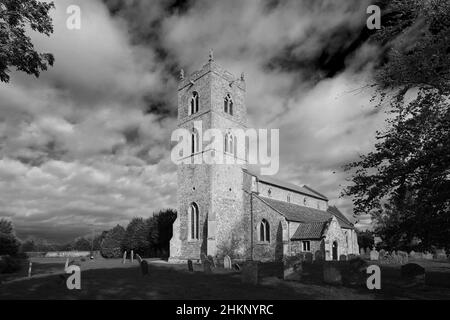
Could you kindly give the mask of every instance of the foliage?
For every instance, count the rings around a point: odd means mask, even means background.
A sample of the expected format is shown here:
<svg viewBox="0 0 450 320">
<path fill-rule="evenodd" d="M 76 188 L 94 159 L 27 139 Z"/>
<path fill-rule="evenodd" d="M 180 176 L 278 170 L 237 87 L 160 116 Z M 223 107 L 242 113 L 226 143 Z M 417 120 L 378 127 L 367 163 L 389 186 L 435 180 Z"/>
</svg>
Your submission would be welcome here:
<svg viewBox="0 0 450 320">
<path fill-rule="evenodd" d="M 13 273 L 19 271 L 22 267 L 24 260 L 20 258 L 12 257 L 8 255 L 4 255 L 0 260 L 0 274 Z"/>
<path fill-rule="evenodd" d="M 356 214 L 370 213 L 377 223 L 376 232 L 384 241 L 396 246 L 405 244 L 418 237 L 426 248 L 435 245 L 450 248 L 450 218 L 448 214 L 450 207 L 450 82 L 448 65 L 450 61 L 450 2 L 440 0 L 417 0 L 405 1 L 393 0 L 388 7 L 391 11 L 391 23 L 387 22 L 381 31 L 374 39 L 381 42 L 386 48 L 386 58 L 377 70 L 375 79 L 381 104 L 389 103 L 389 116 L 386 122 L 386 128 L 377 132 L 375 150 L 361 157 L 358 161 L 348 164 L 345 169 L 352 172 L 352 184 L 345 189 L 343 195 L 352 196 Z"/>
<path fill-rule="evenodd" d="M 125 230 L 122 226 L 118 225 L 110 230 L 106 235 L 101 244 L 101 255 L 106 258 L 117 258 L 121 257 L 122 251 L 121 246 L 125 236 Z"/>
<path fill-rule="evenodd" d="M 364 231 L 357 231 L 358 240 L 358 244 L 360 248 L 372 248 L 374 245 L 374 233 L 368 230 Z"/>
<path fill-rule="evenodd" d="M 32 74 L 38 77 L 41 71 L 45 70 L 54 63 L 54 58 L 52 54 L 36 52 L 29 36 L 26 35 L 26 30 L 29 29 L 48 36 L 53 32 L 52 20 L 49 15 L 49 12 L 54 6 L 53 2 L 49 3 L 36 0 L 2 0 L 0 3 L 0 81 L 5 82 L 9 82 L 10 78 L 10 67 L 15 67 L 17 70 Z"/>
<path fill-rule="evenodd" d="M 19 251 L 20 244 L 16 237 L 12 234 L 0 233 L 0 255 L 5 255 L 16 256 Z"/>
<path fill-rule="evenodd" d="M 0 233 L 8 234 L 12 234 L 13 232 L 13 227 L 12 222 L 3 218 L 1 218 L 0 221 Z"/>
<path fill-rule="evenodd" d="M 74 250 L 81 251 L 91 251 L 92 245 L 91 241 L 88 240 L 84 238 L 79 238 L 75 241 L 74 246 Z"/>
<path fill-rule="evenodd" d="M 122 245 L 123 250 L 128 251 L 133 250 L 137 254 L 144 256 L 148 254 L 148 250 L 150 245 L 148 238 L 149 230 L 149 226 L 147 222 L 142 218 L 138 218 L 136 217 L 131 220 L 126 229 L 125 236 Z"/>
<path fill-rule="evenodd" d="M 152 247 L 158 252 L 163 255 L 168 255 L 169 251 L 170 241 L 172 237 L 172 226 L 177 216 L 177 212 L 172 209 L 166 209 L 158 212 L 151 219 L 155 222 L 151 226 L 149 232 L 149 237 Z"/>
</svg>

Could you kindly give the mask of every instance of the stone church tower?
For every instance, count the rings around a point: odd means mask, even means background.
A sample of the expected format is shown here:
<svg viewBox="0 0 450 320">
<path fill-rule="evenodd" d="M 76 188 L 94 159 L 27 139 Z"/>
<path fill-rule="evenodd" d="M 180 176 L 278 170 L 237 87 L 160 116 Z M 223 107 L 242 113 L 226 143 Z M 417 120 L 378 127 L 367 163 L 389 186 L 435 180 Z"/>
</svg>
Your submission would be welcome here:
<svg viewBox="0 0 450 320">
<path fill-rule="evenodd" d="M 228 249 L 236 237 L 242 237 L 243 232 L 242 221 L 244 217 L 243 198 L 243 174 L 242 165 L 230 164 L 206 164 L 201 161 L 201 156 L 209 152 L 223 152 L 224 159 L 235 156 L 236 152 L 229 152 L 226 148 L 215 150 L 207 148 L 211 142 L 201 138 L 207 129 L 219 129 L 225 138 L 224 145 L 228 140 L 229 130 L 237 128 L 245 129 L 247 125 L 247 113 L 245 103 L 245 82 L 243 74 L 237 78 L 219 66 L 214 60 L 211 51 L 208 63 L 199 70 L 186 77 L 181 72 L 178 90 L 178 128 L 183 128 L 192 132 L 192 141 L 190 141 L 190 154 L 186 156 L 191 158 L 193 164 L 179 164 L 177 171 L 177 181 L 178 185 L 177 198 L 178 215 L 173 227 L 173 235 L 170 245 L 170 261 L 199 260 L 203 254 L 214 256 Z M 202 127 L 197 127 L 200 120 Z"/>
</svg>

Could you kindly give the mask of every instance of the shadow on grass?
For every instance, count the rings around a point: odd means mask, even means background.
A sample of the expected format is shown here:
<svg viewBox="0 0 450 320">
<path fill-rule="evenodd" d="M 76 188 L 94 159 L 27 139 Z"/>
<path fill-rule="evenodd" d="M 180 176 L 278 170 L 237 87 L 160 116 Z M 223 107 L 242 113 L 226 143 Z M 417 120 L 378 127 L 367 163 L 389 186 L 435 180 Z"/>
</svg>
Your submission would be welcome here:
<svg viewBox="0 0 450 320">
<path fill-rule="evenodd" d="M 241 283 L 240 275 L 235 273 L 216 273 L 207 275 L 201 272 L 189 272 L 172 268 L 149 265 L 150 276 L 142 276 L 138 266 L 130 268 L 96 269 L 82 271 L 81 278 L 81 290 L 68 290 L 65 283 L 59 275 L 51 275 L 46 277 L 20 281 L 3 285 L 0 289 L 0 299 L 272 299 L 313 299 L 318 298 L 307 292 L 300 293 L 289 285 L 279 281 L 269 285 L 250 285 Z"/>
</svg>

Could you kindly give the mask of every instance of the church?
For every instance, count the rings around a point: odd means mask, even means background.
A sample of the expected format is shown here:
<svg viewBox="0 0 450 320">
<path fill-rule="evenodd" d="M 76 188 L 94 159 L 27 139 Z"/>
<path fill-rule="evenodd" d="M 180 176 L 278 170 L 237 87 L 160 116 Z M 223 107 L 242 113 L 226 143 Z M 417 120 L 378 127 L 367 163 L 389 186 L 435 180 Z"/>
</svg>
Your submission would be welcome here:
<svg viewBox="0 0 450 320">
<path fill-rule="evenodd" d="M 173 234 L 170 244 L 170 262 L 180 262 L 190 260 L 198 261 L 203 256 L 211 256 L 220 259 L 227 255 L 238 261 L 250 260 L 265 261 L 279 260 L 302 253 L 311 253 L 313 257 L 320 257 L 327 260 L 338 260 L 342 255 L 359 254 L 356 231 L 353 224 L 334 206 L 330 206 L 326 196 L 307 186 L 297 186 L 260 173 L 246 164 L 210 164 L 193 162 L 177 165 L 177 218 L 173 226 Z M 204 152 L 222 152 L 224 157 L 237 157 L 233 153 L 235 149 L 226 147 L 216 150 L 204 150 L 207 146 L 195 146 L 197 132 L 194 123 L 200 121 L 204 129 L 219 129 L 226 138 L 232 129 L 247 129 L 247 113 L 245 101 L 246 89 L 244 74 L 237 78 L 216 63 L 211 52 L 208 62 L 199 70 L 186 77 L 181 71 L 178 89 L 178 127 L 192 132 L 192 147 L 187 157 L 192 159 Z"/>
</svg>

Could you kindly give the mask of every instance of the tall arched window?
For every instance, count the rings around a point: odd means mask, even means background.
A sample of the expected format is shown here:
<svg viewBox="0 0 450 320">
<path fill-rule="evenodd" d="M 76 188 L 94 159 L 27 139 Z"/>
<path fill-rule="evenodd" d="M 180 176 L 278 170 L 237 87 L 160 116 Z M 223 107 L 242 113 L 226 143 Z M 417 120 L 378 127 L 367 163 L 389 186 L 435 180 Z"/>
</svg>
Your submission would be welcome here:
<svg viewBox="0 0 450 320">
<path fill-rule="evenodd" d="M 224 99 L 224 112 L 229 114 L 232 115 L 233 115 L 233 101 L 230 94 L 227 94 L 225 98 Z"/>
<path fill-rule="evenodd" d="M 191 134 L 191 154 L 193 155 L 198 152 L 199 152 L 199 137 L 197 131 L 194 130 Z"/>
<path fill-rule="evenodd" d="M 194 91 L 190 100 L 189 115 L 197 113 L 199 110 L 199 96 L 197 92 L 195 91 Z"/>
<path fill-rule="evenodd" d="M 270 242 L 270 228 L 269 224 L 267 220 L 263 219 L 260 224 L 259 230 L 260 240 L 262 242 Z"/>
<path fill-rule="evenodd" d="M 189 211 L 190 229 L 189 236 L 191 240 L 198 240 L 199 238 L 199 210 L 198 206 L 195 202 L 190 205 Z"/>
</svg>

